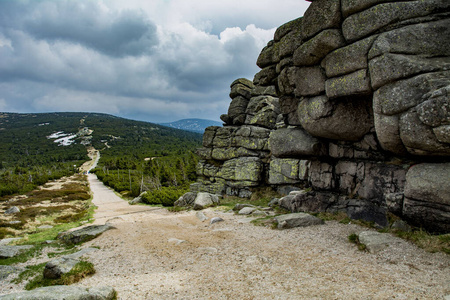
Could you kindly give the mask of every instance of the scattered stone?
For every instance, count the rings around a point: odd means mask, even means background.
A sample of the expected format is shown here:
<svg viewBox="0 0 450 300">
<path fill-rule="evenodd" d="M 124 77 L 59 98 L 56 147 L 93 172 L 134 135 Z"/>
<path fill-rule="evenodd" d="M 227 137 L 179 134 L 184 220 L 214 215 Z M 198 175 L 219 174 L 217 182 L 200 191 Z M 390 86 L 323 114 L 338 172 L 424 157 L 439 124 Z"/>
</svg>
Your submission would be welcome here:
<svg viewBox="0 0 450 300">
<path fill-rule="evenodd" d="M 0 299 L 9 300 L 21 299 L 26 300 L 84 300 L 88 299 L 105 300 L 111 300 L 116 298 L 116 292 L 113 288 L 108 286 L 87 288 L 78 286 L 51 286 L 49 287 L 45 287 L 39 288 L 29 291 L 14 293 L 6 295 L 0 296 Z"/>
<path fill-rule="evenodd" d="M 38 229 L 50 229 L 54 227 L 50 225 L 41 225 L 43 226 L 39 226 Z"/>
<path fill-rule="evenodd" d="M 19 224 L 22 222 L 17 220 L 16 220 L 14 221 L 10 221 L 7 223 L 12 225 L 15 224 Z"/>
<path fill-rule="evenodd" d="M 202 247 L 198 248 L 199 251 L 209 254 L 213 254 L 218 252 L 218 249 L 217 249 L 213 247 Z"/>
<path fill-rule="evenodd" d="M 62 240 L 65 244 L 77 244 L 85 242 L 91 240 L 95 238 L 104 232 L 113 228 L 115 228 L 109 225 L 92 225 L 74 231 L 68 232 L 63 233 L 58 235 L 58 239 Z"/>
<path fill-rule="evenodd" d="M 3 245 L 5 246 L 0 246 L 0 259 L 4 259 L 14 257 L 21 254 L 22 253 L 34 247 L 31 245 L 11 246 Z"/>
<path fill-rule="evenodd" d="M 217 195 L 212 194 L 208 193 L 200 192 L 201 193 L 198 193 L 196 199 L 195 197 L 194 206 L 194 210 L 201 210 L 208 207 L 219 203 L 219 199 Z"/>
<path fill-rule="evenodd" d="M 14 206 L 11 207 L 5 211 L 5 214 L 10 214 L 19 213 L 20 211 L 20 209 L 18 207 Z"/>
<path fill-rule="evenodd" d="M 279 198 L 273 198 L 268 204 L 269 207 L 271 207 L 279 205 Z"/>
<path fill-rule="evenodd" d="M 239 211 L 243 208 L 248 207 L 255 207 L 254 205 L 250 204 L 241 204 L 239 203 L 235 205 L 233 209 L 233 211 Z"/>
<path fill-rule="evenodd" d="M 203 212 L 199 211 L 197 212 L 196 213 L 196 217 L 202 222 L 208 219 Z"/>
<path fill-rule="evenodd" d="M 92 252 L 100 250 L 96 248 L 88 247 L 90 248 L 85 248 L 77 252 L 72 254 L 66 255 L 63 257 L 69 258 L 76 259 L 81 257 L 86 254 Z"/>
<path fill-rule="evenodd" d="M 408 225 L 405 221 L 401 220 L 397 220 L 391 225 L 391 229 L 393 229 L 405 232 L 411 232 L 412 230 L 411 226 Z"/>
<path fill-rule="evenodd" d="M 259 217 L 263 217 L 267 216 L 267 213 L 263 211 L 260 210 L 256 210 L 252 212 L 252 216 Z"/>
<path fill-rule="evenodd" d="M 66 257 L 61 257 L 53 260 L 47 263 L 44 269 L 43 274 L 44 278 L 51 279 L 57 279 L 61 278 L 62 275 L 67 273 L 71 271 L 73 268 L 79 261 L 78 259 Z"/>
<path fill-rule="evenodd" d="M 255 207 L 245 207 L 240 210 L 239 210 L 238 214 L 241 215 L 249 215 L 253 213 L 253 212 L 257 210 L 257 208 Z"/>
<path fill-rule="evenodd" d="M 240 224 L 246 224 L 251 222 L 255 219 L 253 218 L 245 218 L 238 220 L 237 223 Z"/>
<path fill-rule="evenodd" d="M 359 234 L 359 239 L 360 243 L 365 245 L 367 250 L 371 253 L 378 253 L 386 248 L 390 245 L 395 243 L 399 243 L 401 240 L 389 234 L 385 233 L 381 233 L 374 231 L 364 231 Z"/>
<path fill-rule="evenodd" d="M 5 245 L 7 245 L 12 242 L 15 241 L 21 240 L 23 238 L 8 238 L 0 240 L 0 246 Z"/>
<path fill-rule="evenodd" d="M 186 193 L 182 196 L 176 201 L 175 200 L 174 206 L 185 207 L 191 206 L 193 205 L 197 195 L 198 194 L 193 192 L 190 192 Z"/>
<path fill-rule="evenodd" d="M 25 269 L 18 267 L 6 265 L 0 265 L 0 281 L 1 281 L 13 274 L 18 274 L 22 272 Z"/>
<path fill-rule="evenodd" d="M 323 220 L 311 215 L 304 213 L 294 213 L 290 214 L 282 215 L 275 217 L 275 221 L 278 223 L 277 228 L 280 229 L 285 229 L 297 227 L 306 227 L 308 226 L 324 224 Z"/>
<path fill-rule="evenodd" d="M 175 238 L 169 238 L 168 241 L 170 243 L 174 243 L 172 244 L 178 245 L 187 241 Z"/>
<path fill-rule="evenodd" d="M 211 225 L 218 222 L 222 222 L 225 221 L 221 218 L 219 217 L 215 217 L 211 219 L 210 224 Z"/>
</svg>

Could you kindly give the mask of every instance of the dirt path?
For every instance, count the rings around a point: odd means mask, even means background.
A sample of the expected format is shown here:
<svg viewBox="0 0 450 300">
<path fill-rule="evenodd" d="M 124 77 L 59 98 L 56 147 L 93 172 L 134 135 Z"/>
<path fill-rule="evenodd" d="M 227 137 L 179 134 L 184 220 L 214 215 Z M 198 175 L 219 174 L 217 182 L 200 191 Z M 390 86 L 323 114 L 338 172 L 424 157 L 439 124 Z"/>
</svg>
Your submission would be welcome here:
<svg viewBox="0 0 450 300">
<path fill-rule="evenodd" d="M 93 196 L 93 204 L 97 206 L 95 213 L 95 219 L 94 224 L 105 224 L 108 220 L 116 217 L 120 217 L 128 214 L 141 213 L 153 210 L 158 209 L 153 207 L 137 205 L 129 205 L 127 201 L 124 200 L 117 196 L 113 190 L 107 187 L 101 182 L 97 178 L 96 174 L 88 174 L 88 179 Z"/>
<path fill-rule="evenodd" d="M 86 245 L 100 247 L 100 251 L 90 253 L 88 259 L 94 263 L 97 273 L 77 284 L 85 286 L 111 285 L 119 292 L 119 299 L 394 299 L 441 299 L 450 293 L 450 258 L 443 254 L 429 254 L 404 241 L 377 254 L 372 254 L 358 251 L 355 246 L 347 241 L 348 234 L 367 230 L 356 225 L 340 224 L 331 220 L 324 225 L 280 231 L 252 225 L 249 218 L 207 209 L 204 213 L 210 218 L 220 215 L 225 221 L 209 225 L 209 221 L 202 222 L 195 216 L 195 212 L 170 213 L 163 209 L 129 205 L 103 186 L 90 174 L 91 187 L 94 193 L 94 203 L 99 207 L 96 213 L 96 223 L 110 222 L 116 229 L 108 231 Z"/>
</svg>

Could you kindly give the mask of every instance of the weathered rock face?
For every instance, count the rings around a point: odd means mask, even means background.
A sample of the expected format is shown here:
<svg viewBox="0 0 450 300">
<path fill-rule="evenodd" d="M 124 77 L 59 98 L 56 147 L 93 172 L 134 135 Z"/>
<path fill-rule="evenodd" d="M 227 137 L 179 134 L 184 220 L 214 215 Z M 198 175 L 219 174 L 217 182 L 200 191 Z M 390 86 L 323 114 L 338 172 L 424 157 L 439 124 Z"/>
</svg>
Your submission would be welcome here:
<svg viewBox="0 0 450 300">
<path fill-rule="evenodd" d="M 388 211 L 435 232 L 450 232 L 450 203 L 445 195 L 450 195 L 450 100 L 450 2 L 443 0 L 416 0 L 403 2 L 384 0 L 314 0 L 303 17 L 282 25 L 258 57 L 257 64 L 262 70 L 256 74 L 253 81 L 239 79 L 232 83 L 230 96 L 232 100 L 227 115 L 223 115 L 224 127 L 212 127 L 205 130 L 203 148 L 198 151 L 202 159 L 198 167 L 199 182 L 193 185 L 192 190 L 249 197 L 254 187 L 269 185 L 280 190 L 309 187 L 313 189 L 311 194 L 284 197 L 280 204 L 293 211 L 344 211 L 354 218 L 362 218 L 386 225 Z"/>
</svg>

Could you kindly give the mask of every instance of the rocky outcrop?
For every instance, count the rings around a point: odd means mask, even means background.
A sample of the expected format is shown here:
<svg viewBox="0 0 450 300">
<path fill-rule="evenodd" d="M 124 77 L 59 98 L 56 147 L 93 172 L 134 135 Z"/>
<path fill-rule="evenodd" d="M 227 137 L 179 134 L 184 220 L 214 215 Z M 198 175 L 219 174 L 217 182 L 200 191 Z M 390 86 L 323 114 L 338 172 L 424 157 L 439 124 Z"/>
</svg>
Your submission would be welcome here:
<svg viewBox="0 0 450 300">
<path fill-rule="evenodd" d="M 280 205 L 294 212 L 307 211 L 344 211 L 352 217 L 373 221 L 383 226 L 387 225 L 387 213 L 393 213 L 415 225 L 437 232 L 449 232 L 450 208 L 449 198 L 450 138 L 450 2 L 442 0 L 413 1 L 365 0 L 314 0 L 303 17 L 283 25 L 276 30 L 273 40 L 262 50 L 257 62 L 261 70 L 252 81 L 240 78 L 232 83 L 230 96 L 232 100 L 227 114 L 222 116 L 224 127 L 210 127 L 205 132 L 197 172 L 200 178 L 191 190 L 248 197 L 255 188 L 268 185 L 280 191 L 308 188 L 308 192 L 288 196 L 280 200 Z"/>
</svg>

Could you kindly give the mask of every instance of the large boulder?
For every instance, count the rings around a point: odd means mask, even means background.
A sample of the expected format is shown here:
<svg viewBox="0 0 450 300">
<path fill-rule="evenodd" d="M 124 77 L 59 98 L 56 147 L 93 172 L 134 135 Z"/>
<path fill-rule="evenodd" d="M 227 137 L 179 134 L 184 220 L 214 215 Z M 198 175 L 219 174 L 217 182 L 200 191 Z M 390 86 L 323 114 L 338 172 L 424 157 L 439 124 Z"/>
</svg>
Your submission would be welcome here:
<svg viewBox="0 0 450 300">
<path fill-rule="evenodd" d="M 433 231 L 446 233 L 450 233 L 450 224 L 448 221 L 450 217 L 450 163 L 435 164 L 427 163 L 412 166 L 408 171 L 406 175 L 406 182 L 404 194 L 405 198 L 403 206 L 403 214 L 408 220 L 417 225 L 422 224 Z"/>
<path fill-rule="evenodd" d="M 310 38 L 325 29 L 332 28 L 339 28 L 341 23 L 340 0 L 316 0 L 311 3 L 309 7 L 305 13 L 303 18 L 302 35 L 304 39 Z"/>
<path fill-rule="evenodd" d="M 50 286 L 35 289 L 31 291 L 19 292 L 0 296 L 0 299 L 9 300 L 9 299 L 14 300 L 18 299 L 27 300 L 89 300 L 93 299 L 100 300 L 111 300 L 116 299 L 117 292 L 111 287 L 107 286 L 97 287 L 88 288 L 79 286 Z"/>
<path fill-rule="evenodd" d="M 317 139 L 313 137 L 304 130 L 300 128 L 281 128 L 271 132 L 269 140 L 269 147 L 273 156 L 281 158 L 285 157 L 289 157 L 314 155 L 318 156 L 326 154 L 325 146 Z"/>
<path fill-rule="evenodd" d="M 370 104 L 370 98 L 344 99 L 333 103 L 322 96 L 301 100 L 298 109 L 299 119 L 304 129 L 309 132 L 312 136 L 336 140 L 353 141 L 359 141 L 364 135 L 368 133 L 373 126 L 373 115 Z"/>
<path fill-rule="evenodd" d="M 183 195 L 176 201 L 175 200 L 174 206 L 185 207 L 192 206 L 197 196 L 197 193 L 192 192 L 188 192 Z"/>
<path fill-rule="evenodd" d="M 316 36 L 310 40 L 302 44 L 294 53 L 293 57 L 294 61 L 294 65 L 299 66 L 308 66 L 318 64 L 327 54 L 336 49 L 344 46 L 346 43 L 342 35 L 339 30 L 335 29 L 331 29 L 323 31 Z"/>
<path fill-rule="evenodd" d="M 199 193 L 198 193 L 194 201 L 193 206 L 194 210 L 201 210 L 213 205 L 215 205 L 219 203 L 219 199 L 217 195 L 210 194 L 210 193 L 201 192 Z"/>
<path fill-rule="evenodd" d="M 347 41 L 354 41 L 379 31 L 386 31 L 396 26 L 401 26 L 399 23 L 408 19 L 412 19 L 421 17 L 447 10 L 450 6 L 449 2 L 444 0 L 432 0 L 424 1 L 418 0 L 416 1 L 382 3 L 371 7 L 365 10 L 347 17 L 342 24 L 342 31 Z M 419 19 L 415 22 L 419 23 L 421 20 Z M 361 3 L 365 1 L 357 1 Z"/>
<path fill-rule="evenodd" d="M 249 125 L 255 125 L 260 126 L 266 128 L 275 128 L 277 118 L 280 113 L 279 102 L 278 98 L 270 96 L 259 96 L 257 97 L 253 97 L 248 104 L 246 111 L 247 116 L 246 117 L 245 123 Z"/>
</svg>

